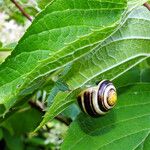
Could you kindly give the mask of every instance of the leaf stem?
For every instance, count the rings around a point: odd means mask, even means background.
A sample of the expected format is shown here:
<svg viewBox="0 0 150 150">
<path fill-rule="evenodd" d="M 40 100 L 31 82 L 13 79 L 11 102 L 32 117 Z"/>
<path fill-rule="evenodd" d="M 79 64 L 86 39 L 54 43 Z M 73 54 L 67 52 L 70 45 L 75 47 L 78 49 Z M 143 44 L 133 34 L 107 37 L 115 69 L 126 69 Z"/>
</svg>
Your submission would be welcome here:
<svg viewBox="0 0 150 150">
<path fill-rule="evenodd" d="M 150 11 L 150 4 L 147 2 L 143 5 Z"/>
<path fill-rule="evenodd" d="M 0 48 L 0 52 L 11 52 L 13 50 L 10 48 Z"/>
<path fill-rule="evenodd" d="M 27 14 L 23 8 L 18 4 L 16 0 L 11 0 L 11 2 L 15 4 L 15 5 L 26 18 L 30 21 L 32 21 L 32 18 L 28 15 L 30 14 Z"/>
</svg>

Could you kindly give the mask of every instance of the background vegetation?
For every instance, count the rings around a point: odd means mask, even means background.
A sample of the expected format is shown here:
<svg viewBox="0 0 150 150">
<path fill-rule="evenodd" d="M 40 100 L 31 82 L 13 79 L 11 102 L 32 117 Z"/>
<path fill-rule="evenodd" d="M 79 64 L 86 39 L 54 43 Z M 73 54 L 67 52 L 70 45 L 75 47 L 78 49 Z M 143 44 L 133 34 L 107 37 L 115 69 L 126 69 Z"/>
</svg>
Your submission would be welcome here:
<svg viewBox="0 0 150 150">
<path fill-rule="evenodd" d="M 9 150 L 35 150 L 63 149 L 65 150 L 70 149 L 79 150 L 86 149 L 93 150 L 98 149 L 113 150 L 149 150 L 150 142 L 150 83 L 150 33 L 149 29 L 150 25 L 150 6 L 146 0 L 60 0 L 22 0 L 18 1 L 12 0 L 0 0 L 0 81 L 0 149 Z M 82 113 L 76 104 L 76 98 L 80 91 L 90 86 L 95 86 L 101 79 L 107 79 L 112 80 L 116 87 L 118 92 L 118 104 L 112 111 L 105 116 L 94 119 Z"/>
</svg>

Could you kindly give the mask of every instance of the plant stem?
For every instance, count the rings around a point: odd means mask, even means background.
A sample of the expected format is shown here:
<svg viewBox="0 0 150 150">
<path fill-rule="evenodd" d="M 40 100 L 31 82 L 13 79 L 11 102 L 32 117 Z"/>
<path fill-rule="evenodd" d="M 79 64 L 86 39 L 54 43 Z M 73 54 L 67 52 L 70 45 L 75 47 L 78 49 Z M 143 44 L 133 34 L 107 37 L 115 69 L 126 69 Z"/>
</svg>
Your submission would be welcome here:
<svg viewBox="0 0 150 150">
<path fill-rule="evenodd" d="M 15 5 L 26 18 L 30 21 L 32 21 L 32 19 L 25 11 L 17 2 L 16 0 L 11 0 L 11 2 L 15 4 Z"/>
<path fill-rule="evenodd" d="M 0 48 L 0 52 L 11 52 L 12 50 L 13 49 L 7 48 Z"/>
<path fill-rule="evenodd" d="M 150 4 L 147 2 L 143 5 L 150 11 Z"/>
<path fill-rule="evenodd" d="M 71 119 L 63 117 L 62 115 L 59 115 L 54 118 L 61 122 L 68 126 L 69 126 L 72 121 Z"/>
</svg>

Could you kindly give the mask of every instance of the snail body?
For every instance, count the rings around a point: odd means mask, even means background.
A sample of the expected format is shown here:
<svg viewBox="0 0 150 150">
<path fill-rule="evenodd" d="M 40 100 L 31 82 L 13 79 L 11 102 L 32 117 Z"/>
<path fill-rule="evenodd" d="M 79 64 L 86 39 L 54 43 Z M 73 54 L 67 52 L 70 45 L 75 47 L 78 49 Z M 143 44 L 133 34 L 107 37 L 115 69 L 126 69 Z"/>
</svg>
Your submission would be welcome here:
<svg viewBox="0 0 150 150">
<path fill-rule="evenodd" d="M 98 117 L 105 114 L 111 109 L 115 106 L 117 100 L 117 96 L 116 89 L 112 83 L 108 80 L 103 80 L 97 85 L 99 86 L 89 88 L 81 92 L 78 97 L 78 103 L 82 111 L 89 115 L 93 117 Z"/>
</svg>

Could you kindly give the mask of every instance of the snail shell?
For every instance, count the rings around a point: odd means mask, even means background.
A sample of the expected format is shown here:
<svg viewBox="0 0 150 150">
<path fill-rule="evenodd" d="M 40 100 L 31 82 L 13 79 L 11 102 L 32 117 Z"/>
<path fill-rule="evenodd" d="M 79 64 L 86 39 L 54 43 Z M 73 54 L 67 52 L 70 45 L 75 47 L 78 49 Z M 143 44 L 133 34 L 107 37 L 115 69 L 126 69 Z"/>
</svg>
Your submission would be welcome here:
<svg viewBox="0 0 150 150">
<path fill-rule="evenodd" d="M 111 81 L 107 80 L 103 80 L 97 85 L 99 86 L 89 88 L 81 92 L 78 97 L 78 103 L 82 111 L 93 117 L 98 117 L 105 114 L 111 109 L 114 107 L 117 101 L 117 96 L 116 89 L 112 83 Z"/>
</svg>

